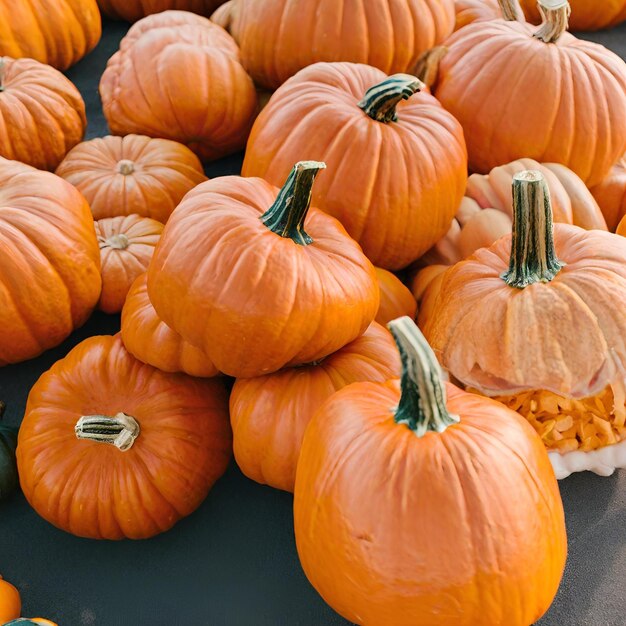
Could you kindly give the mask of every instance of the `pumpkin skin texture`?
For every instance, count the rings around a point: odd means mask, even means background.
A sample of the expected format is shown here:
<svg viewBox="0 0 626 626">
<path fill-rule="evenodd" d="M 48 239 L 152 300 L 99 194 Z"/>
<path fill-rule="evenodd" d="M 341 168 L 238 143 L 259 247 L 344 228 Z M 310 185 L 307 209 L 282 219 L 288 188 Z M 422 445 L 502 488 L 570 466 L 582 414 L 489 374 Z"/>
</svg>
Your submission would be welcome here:
<svg viewBox="0 0 626 626">
<path fill-rule="evenodd" d="M 502 14 L 497 0 L 455 0 L 455 31 L 473 22 L 502 18 Z"/>
<path fill-rule="evenodd" d="M 364 381 L 381 382 L 398 375 L 400 363 L 392 337 L 386 329 L 374 322 L 362 336 L 318 363 L 287 369 L 261 377 L 237 380 L 231 393 L 230 404 L 231 425 L 233 429 L 234 451 L 235 459 L 244 474 L 257 482 L 293 493 L 298 457 L 306 428 L 315 412 L 333 393 L 351 383 Z"/>
<path fill-rule="evenodd" d="M 610 230 L 614 230 L 626 214 L 626 153 L 613 167 L 608 176 L 598 185 L 592 188 L 591 191 L 598 203 L 605 217 Z"/>
<path fill-rule="evenodd" d="M 170 328 L 159 318 L 150 301 L 147 289 L 147 276 L 144 272 L 133 284 L 129 292 L 122 310 L 121 327 L 121 335 L 127 350 L 139 360 L 166 372 L 181 372 L 198 377 L 213 377 L 219 375 L 219 371 L 202 351 L 184 340 L 180 335 Z"/>
<path fill-rule="evenodd" d="M 374 265 L 391 270 L 401 269 L 419 257 L 444 235 L 463 195 L 467 174 L 467 159 L 462 130 L 458 122 L 428 93 L 410 94 L 421 87 L 419 81 L 406 75 L 386 76 L 379 70 L 363 65 L 344 63 L 314 65 L 301 71 L 274 94 L 255 122 L 248 144 L 242 170 L 243 176 L 259 176 L 276 185 L 281 184 L 295 161 L 302 155 L 326 162 L 331 174 L 321 177 L 314 190 L 313 204 L 340 220 Z M 388 104 L 393 112 L 397 103 L 397 121 L 375 119 L 362 110 L 371 87 L 396 80 L 401 91 L 392 93 Z M 408 102 L 397 102 L 409 96 Z"/>
<path fill-rule="evenodd" d="M 593 0 L 568 0 L 572 10 L 569 22 L 569 28 L 574 31 L 594 31 L 612 27 L 626 20 L 626 0 L 604 0 L 600 2 Z M 528 20 L 534 23 L 540 23 L 541 19 L 536 0 L 519 0 Z"/>
<path fill-rule="evenodd" d="M 0 623 L 4 624 L 19 617 L 21 612 L 21 599 L 18 591 L 10 582 L 3 580 L 0 575 Z"/>
<path fill-rule="evenodd" d="M 28 164 L 39 169 L 54 170 L 70 149 L 82 140 L 87 123 L 83 99 L 76 87 L 61 73 L 49 66 L 30 59 L 13 59 L 4 56 L 0 61 L 0 156 Z"/>
<path fill-rule="evenodd" d="M 384 325 L 393 320 L 403 316 L 407 316 L 414 319 L 417 311 L 417 304 L 410 290 L 392 273 L 377 267 L 376 272 L 380 290 L 380 304 L 376 318 L 377 323 Z"/>
<path fill-rule="evenodd" d="M 220 382 L 209 380 L 203 381 L 178 374 L 167 374 L 138 361 L 125 350 L 120 337 L 103 336 L 86 339 L 41 377 L 31 390 L 19 435 L 17 455 L 21 486 L 28 501 L 43 518 L 59 528 L 78 536 L 96 539 L 148 538 L 169 529 L 181 518 L 192 513 L 204 499 L 213 484 L 224 472 L 229 462 L 232 440 L 228 418 L 227 394 Z M 81 416 L 97 416 L 105 423 L 116 424 L 120 414 L 134 419 L 139 426 L 132 446 L 125 450 L 92 438 Z"/>
<path fill-rule="evenodd" d="M 114 19 L 121 19 L 131 22 L 135 22 L 148 15 L 168 10 L 176 10 L 187 11 L 209 16 L 219 5 L 223 4 L 224 0 L 97 0 L 102 13 Z"/>
<path fill-rule="evenodd" d="M 108 136 L 81 143 L 72 149 L 56 170 L 56 174 L 66 179 L 81 191 L 89 203 L 95 220 L 112 217 L 135 214 L 165 223 L 174 209 L 186 193 L 196 185 L 207 180 L 198 157 L 184 145 L 173 141 L 131 134 L 124 137 Z"/>
<path fill-rule="evenodd" d="M 75 329 L 86 321 L 98 301 L 101 289 L 99 250 L 89 207 L 80 193 L 70 184 L 50 173 L 38 171 L 24 164 L 0 158 L 0 282 L 0 366 L 30 359 L 59 344 Z"/>
<path fill-rule="evenodd" d="M 136 23 L 121 42 L 119 51 L 111 57 L 99 84 L 104 113 L 112 133 L 118 135 L 136 133 L 178 141 L 188 146 L 203 160 L 216 159 L 240 149 L 245 145 L 257 108 L 257 97 L 253 82 L 240 64 L 238 47 L 227 33 L 204 17 L 181 11 L 167 11 L 144 18 Z"/>
<path fill-rule="evenodd" d="M 361 625 L 428 626 L 498 626 L 528 626 L 544 614 L 556 594 L 566 561 L 566 537 L 563 508 L 552 468 L 538 435 L 518 415 L 493 401 L 470 394 L 440 380 L 434 367 L 425 366 L 422 384 L 430 374 L 437 379 L 437 386 L 428 388 L 432 395 L 414 394 L 428 403 L 439 397 L 437 425 L 427 425 L 433 405 L 421 407 L 428 417 L 419 414 L 412 398 L 404 399 L 398 379 L 382 383 L 354 383 L 335 393 L 317 412 L 306 431 L 296 476 L 294 508 L 295 539 L 302 566 L 311 583 L 331 606 L 352 623 Z M 407 421 L 399 422 L 400 410 Z M 408 390 L 403 377 L 402 390 Z"/>
</svg>

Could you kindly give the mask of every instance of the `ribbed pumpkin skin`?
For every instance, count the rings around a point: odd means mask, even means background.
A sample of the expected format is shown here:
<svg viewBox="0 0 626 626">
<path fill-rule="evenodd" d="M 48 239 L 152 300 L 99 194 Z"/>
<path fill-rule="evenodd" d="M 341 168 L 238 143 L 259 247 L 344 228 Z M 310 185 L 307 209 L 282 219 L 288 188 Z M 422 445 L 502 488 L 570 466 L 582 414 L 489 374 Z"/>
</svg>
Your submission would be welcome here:
<svg viewBox="0 0 626 626">
<path fill-rule="evenodd" d="M 397 106 L 398 121 L 386 124 L 370 118 L 357 106 L 369 88 L 383 81 L 386 77 L 380 70 L 363 65 L 344 63 L 320 64 L 302 70 L 275 93 L 256 121 L 249 139 L 242 171 L 244 176 L 259 176 L 276 185 L 283 184 L 294 162 L 302 158 L 322 160 L 328 165 L 328 172 L 319 178 L 313 190 L 313 204 L 340 220 L 350 235 L 359 243 L 370 260 L 377 266 L 390 270 L 401 269 L 419 257 L 444 235 L 463 195 L 467 174 L 466 150 L 461 126 L 430 94 L 420 92 Z"/>
<path fill-rule="evenodd" d="M 502 18 L 502 13 L 499 7 L 497 0 L 455 0 L 455 10 L 456 14 L 455 27 L 455 31 L 475 21 Z"/>
<path fill-rule="evenodd" d="M 168 11 L 143 18 L 133 26 L 120 44 L 120 50 L 112 56 L 100 81 L 100 90 L 104 113 L 112 133 L 119 135 L 134 133 L 175 140 L 187 145 L 203 160 L 215 159 L 240 149 L 244 146 L 256 112 L 257 96 L 253 83 L 240 63 L 238 48 L 228 33 L 205 18 L 191 13 L 176 11 Z"/>
<path fill-rule="evenodd" d="M 49 173 L 38 171 L 21 163 L 0 159 L 0 247 L 5 251 L 0 257 L 0 366 L 32 358 L 62 342 L 73 330 L 85 322 L 98 301 L 101 288 L 99 251 L 91 213 L 85 199 L 69 183 Z"/>
<path fill-rule="evenodd" d="M 160 319 L 150 301 L 147 289 L 147 275 L 142 273 L 133 284 L 129 292 L 122 310 L 121 327 L 121 335 L 126 349 L 138 359 L 166 372 L 181 372 L 198 377 L 213 377 L 219 375 L 219 371 L 202 351 L 186 341 Z"/>
<path fill-rule="evenodd" d="M 378 312 L 375 321 L 384 326 L 391 321 L 403 316 L 408 316 L 415 320 L 417 304 L 410 290 L 392 273 L 377 267 L 376 272 L 380 290 L 380 303 Z"/>
<path fill-rule="evenodd" d="M 601 46 L 577 39 L 568 33 L 563 34 L 556 44 L 547 44 L 533 37 L 534 26 L 500 19 L 470 24 L 458 31 L 446 43 L 449 51 L 442 59 L 435 94 L 445 107 L 462 123 L 467 143 L 471 171 L 485 173 L 497 165 L 525 157 L 544 162 L 562 163 L 579 175 L 589 187 L 600 183 L 626 148 L 626 66 L 620 58 Z"/>
<path fill-rule="evenodd" d="M 0 623 L 4 624 L 19 617 L 21 612 L 21 599 L 18 591 L 10 582 L 3 580 L 0 575 Z"/>
<path fill-rule="evenodd" d="M 598 203 L 605 217 L 610 230 L 614 230 L 622 219 L 626 214 L 626 153 L 613 167 L 606 178 L 598 185 L 592 188 L 591 191 Z"/>
<path fill-rule="evenodd" d="M 569 21 L 571 31 L 592 31 L 609 28 L 626 20 L 626 0 L 569 0 L 572 12 Z M 541 22 L 541 17 L 538 9 L 536 0 L 520 0 L 521 5 L 528 20 L 537 24 Z"/>
<path fill-rule="evenodd" d="M 0 156 L 29 164 L 39 169 L 54 170 L 70 149 L 82 140 L 87 123 L 83 99 L 76 87 L 63 75 L 51 67 L 30 59 L 13 59 L 6 57 L 0 59 L 0 84 L 3 88 L 0 92 Z"/>
<path fill-rule="evenodd" d="M 30 392 L 18 440 L 18 467 L 22 489 L 31 506 L 45 519 L 59 528 L 78 536 L 99 539 L 146 538 L 167 530 L 183 517 L 192 513 L 204 499 L 213 484 L 225 472 L 231 453 L 231 437 L 226 390 L 219 381 L 203 381 L 178 374 L 166 374 L 138 361 L 125 350 L 120 337 L 103 336 L 86 339 L 41 377 Z M 115 416 L 119 411 L 134 417 L 139 424 L 140 433 L 132 447 L 124 452 L 109 444 L 77 438 L 73 429 L 82 415 Z"/>
<path fill-rule="evenodd" d="M 161 12 L 167 10 L 178 10 L 187 11 L 204 15 L 209 15 L 219 6 L 224 3 L 224 0 L 97 0 L 99 7 L 104 14 L 112 18 L 125 20 L 130 22 L 134 22 L 148 15 Z"/>
<path fill-rule="evenodd" d="M 0 56 L 7 56 L 15 58 L 28 57 L 62 70 L 66 69 L 78 61 L 94 48 L 101 38 L 101 19 L 96 0 L 0 0 L 0 7 Z"/>
<path fill-rule="evenodd" d="M 117 216 L 135 214 L 165 223 L 173 210 L 185 194 L 196 185 L 207 180 L 197 156 L 185 146 L 177 142 L 132 134 L 124 137 L 108 136 L 81 143 L 73 148 L 56 170 L 56 174 L 66 179 L 81 191 L 89 203 L 95 220 Z"/>
<path fill-rule="evenodd" d="M 340 390 L 321 407 L 307 428 L 296 476 L 294 511 L 295 534 L 300 561 L 309 580 L 331 606 L 352 623 L 369 626 L 529 626 L 544 614 L 556 594 L 565 564 L 567 548 L 563 509 L 555 477 L 540 439 L 523 419 L 496 402 L 466 393 L 448 384 L 448 412 L 460 416 L 460 423 L 441 433 L 430 432 L 421 438 L 404 425 L 395 423 L 392 412 L 400 400 L 398 380 L 385 383 L 357 383 Z"/>
</svg>

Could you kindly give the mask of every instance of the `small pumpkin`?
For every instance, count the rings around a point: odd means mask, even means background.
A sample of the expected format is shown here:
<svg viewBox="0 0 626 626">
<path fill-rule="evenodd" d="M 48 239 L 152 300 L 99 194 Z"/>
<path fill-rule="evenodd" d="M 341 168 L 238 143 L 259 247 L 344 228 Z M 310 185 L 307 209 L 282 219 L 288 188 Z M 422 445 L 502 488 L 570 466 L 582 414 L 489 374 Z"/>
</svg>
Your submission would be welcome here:
<svg viewBox="0 0 626 626">
<path fill-rule="evenodd" d="M 595 0 L 570 0 L 571 9 L 570 28 L 576 31 L 593 31 L 610 28 L 626 20 L 626 0 L 603 0 L 599 2 Z M 521 5 L 528 19 L 534 23 L 541 23 L 541 14 L 536 0 L 520 0 Z"/>
<path fill-rule="evenodd" d="M 203 160 L 216 159 L 244 147 L 257 110 L 257 97 L 254 84 L 240 63 L 238 47 L 228 33 L 204 17 L 183 11 L 166 11 L 146 17 L 133 25 L 120 44 L 120 50 L 111 57 L 100 81 L 100 91 L 105 117 L 113 134 L 120 135 L 135 133 L 178 141 L 188 146 Z"/>
<path fill-rule="evenodd" d="M 607 177 L 598 185 L 592 188 L 591 191 L 598 203 L 605 217 L 610 230 L 614 230 L 626 214 L 626 153 L 625 155 L 615 164 Z"/>
<path fill-rule="evenodd" d="M 121 335 L 126 349 L 139 360 L 166 372 L 183 372 L 192 376 L 203 377 L 214 377 L 220 373 L 207 356 L 198 348 L 187 342 L 159 318 L 150 301 L 147 288 L 147 275 L 144 273 L 138 277 L 129 290 L 122 312 L 121 323 Z"/>
<path fill-rule="evenodd" d="M 380 304 L 375 320 L 380 324 L 385 325 L 389 322 L 403 316 L 408 316 L 414 319 L 417 311 L 417 303 L 411 292 L 396 275 L 381 268 L 376 268 L 376 272 L 380 290 Z"/>
<path fill-rule="evenodd" d="M 30 392 L 18 439 L 17 460 L 22 489 L 31 506 L 46 520 L 61 529 L 78 536 L 97 539 L 147 538 L 167 530 L 198 507 L 214 483 L 225 472 L 231 453 L 232 440 L 228 417 L 228 398 L 223 385 L 215 380 L 201 380 L 178 374 L 167 374 L 138 361 L 126 351 L 119 336 L 99 336 L 84 340 L 39 379 Z"/>
<path fill-rule="evenodd" d="M 17 444 L 17 437 L 18 429 L 2 423 L 2 419 L 6 407 L 4 402 L 0 401 L 0 502 L 10 496 L 17 489 L 19 482 L 18 478 L 15 453 Z M 2 613 L 0 609 L 0 618 L 2 617 Z"/>
<path fill-rule="evenodd" d="M 97 0 L 102 13 L 113 19 L 121 19 L 131 22 L 135 22 L 148 15 L 172 9 L 192 12 L 209 16 L 219 5 L 223 4 L 225 0 Z"/>
<path fill-rule="evenodd" d="M 95 219 L 135 214 L 165 223 L 176 206 L 189 190 L 206 179 L 199 159 L 189 148 L 177 142 L 132 134 L 124 137 L 107 136 L 80 143 L 71 150 L 56 170 L 56 174 L 67 180 L 80 190 L 89 203 Z"/>
<path fill-rule="evenodd" d="M 565 565 L 567 546 L 563 507 L 552 468 L 538 435 L 517 414 L 496 402 L 463 391 L 444 381 L 434 354 L 409 317 L 390 323 L 402 358 L 402 378 L 381 383 L 367 382 L 351 384 L 336 393 L 320 408 L 307 428 L 297 469 L 294 506 L 294 524 L 298 554 L 307 577 L 325 600 L 351 623 L 403 626 L 498 626 L 527 626 L 542 617 L 556 594 Z"/>
<path fill-rule="evenodd" d="M 0 65 L 0 156 L 26 163 L 40 169 L 54 170 L 71 148 L 82 140 L 87 124 L 84 101 L 78 90 L 63 74 L 51 67 L 30 59 L 16 59 L 1 57 Z"/>
<path fill-rule="evenodd" d="M 5 580 L 0 575 L 0 623 L 4 625 L 14 619 L 19 618 L 21 611 L 21 598 L 19 592 L 12 584 Z"/>
<path fill-rule="evenodd" d="M 259 483 L 292 492 L 294 488 L 297 462 L 306 428 L 318 408 L 336 391 L 354 382 L 368 381 L 381 382 L 398 375 L 400 364 L 392 337 L 386 329 L 374 321 L 363 335 L 323 360 L 306 365 L 284 369 L 272 374 L 255 378 L 237 379 L 230 397 L 230 411 L 233 434 L 235 459 L 244 474 Z"/>
<path fill-rule="evenodd" d="M 100 248 L 102 283 L 102 291 L 98 305 L 99 309 L 107 313 L 120 313 L 129 290 L 135 279 L 146 271 L 164 227 L 159 221 L 135 215 L 107 218 L 94 222 Z"/>
</svg>

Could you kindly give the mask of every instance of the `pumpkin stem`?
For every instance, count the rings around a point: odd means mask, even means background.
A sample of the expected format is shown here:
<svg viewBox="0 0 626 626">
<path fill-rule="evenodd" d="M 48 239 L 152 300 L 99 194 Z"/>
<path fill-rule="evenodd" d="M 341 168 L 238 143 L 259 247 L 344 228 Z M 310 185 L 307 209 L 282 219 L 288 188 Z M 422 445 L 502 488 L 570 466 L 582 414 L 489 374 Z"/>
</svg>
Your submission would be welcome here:
<svg viewBox="0 0 626 626">
<path fill-rule="evenodd" d="M 446 402 L 446 391 L 442 379 L 442 372 L 434 353 L 419 329 L 410 317 L 404 316 L 389 323 L 388 327 L 393 335 L 402 360 L 401 395 L 400 401 L 395 413 L 395 423 L 407 425 L 420 438 L 428 432 L 442 432 L 450 426 L 459 422 L 461 418 L 448 412 Z"/>
<path fill-rule="evenodd" d="M 398 121 L 396 107 L 401 100 L 407 100 L 413 95 L 425 87 L 421 80 L 414 76 L 406 74 L 395 74 L 367 90 L 364 97 L 357 105 L 370 117 L 378 122 L 388 123 Z"/>
<path fill-rule="evenodd" d="M 540 27 L 532 36 L 539 39 L 546 43 L 556 43 L 563 33 L 567 31 L 571 9 L 568 0 L 539 0 L 538 5 L 540 11 L 542 15 L 543 21 Z"/>
<path fill-rule="evenodd" d="M 447 46 L 436 46 L 431 49 L 423 53 L 418 60 L 414 68 L 414 74 L 429 88 L 433 86 L 437 79 L 441 61 L 448 52 Z"/>
<path fill-rule="evenodd" d="M 87 439 L 92 441 L 110 444 L 115 446 L 121 451 L 126 451 L 131 448 L 140 433 L 140 428 L 138 423 L 133 417 L 119 411 L 115 416 L 97 415 L 93 415 L 81 416 L 75 427 L 75 431 L 77 439 Z"/>
<path fill-rule="evenodd" d="M 113 249 L 124 250 L 128 248 L 130 244 L 128 237 L 122 233 L 114 234 L 107 238 L 99 236 L 99 248 L 101 249 L 109 247 Z"/>
<path fill-rule="evenodd" d="M 121 159 L 117 164 L 117 169 L 118 173 L 123 174 L 121 175 L 127 176 L 131 174 L 135 171 L 134 162 L 131 160 L 125 159 Z"/>
<path fill-rule="evenodd" d="M 523 12 L 522 11 L 518 0 L 498 0 L 499 5 L 504 19 L 507 21 L 525 21 Z"/>
<path fill-rule="evenodd" d="M 290 238 L 298 245 L 307 245 L 313 242 L 312 238 L 304 231 L 304 222 L 310 207 L 313 183 L 319 171 L 326 168 L 326 163 L 311 161 L 303 161 L 295 164 L 285 184 L 279 193 L 273 205 L 259 219 L 273 232 L 284 238 Z"/>
<path fill-rule="evenodd" d="M 510 286 L 521 289 L 538 282 L 549 282 L 557 275 L 564 264 L 557 259 L 554 247 L 553 233 L 552 210 L 549 190 L 541 172 L 534 170 L 517 173 L 513 178 L 513 196 L 514 216 L 509 270 L 502 275 L 502 279 Z"/>
</svg>

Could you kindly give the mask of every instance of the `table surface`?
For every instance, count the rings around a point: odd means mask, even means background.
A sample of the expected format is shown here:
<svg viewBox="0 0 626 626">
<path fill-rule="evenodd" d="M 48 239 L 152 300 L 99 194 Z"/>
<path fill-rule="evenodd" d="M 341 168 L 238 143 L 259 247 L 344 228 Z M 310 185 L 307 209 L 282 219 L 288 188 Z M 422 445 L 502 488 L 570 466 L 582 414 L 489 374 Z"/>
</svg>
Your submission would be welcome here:
<svg viewBox="0 0 626 626">
<path fill-rule="evenodd" d="M 56 529 L 37 516 L 19 492 L 0 507 L 0 573 L 22 591 L 24 615 L 48 617 L 63 626 L 105 626 L 198 624 L 204 626 L 336 626 L 349 624 L 329 609 L 306 580 L 299 564 L 293 537 L 292 496 L 246 480 L 233 462 L 196 513 L 181 521 L 173 530 L 147 541 L 99 542 L 77 538 Z M 538 623 L 542 626 L 624 626 L 626 610 L 626 472 L 619 472 L 607 479 L 586 473 L 573 476 L 560 483 L 566 513 L 569 538 L 569 558 L 561 589 L 549 613 Z M 82 328 L 75 332 L 64 344 L 34 360 L 0 370 L 0 397 L 8 404 L 6 422 L 18 425 L 22 417 L 28 393 L 38 377 L 79 342 L 91 335 L 117 333 L 120 317 L 97 314 Z M 105 21 L 103 39 L 95 51 L 66 73 L 81 91 L 87 105 L 89 138 L 107 134 L 97 90 L 100 75 L 129 25 Z M 626 59 L 626 25 L 612 31 L 584 35 L 613 49 Z M 208 176 L 239 174 L 241 153 L 207 166 Z"/>
</svg>

